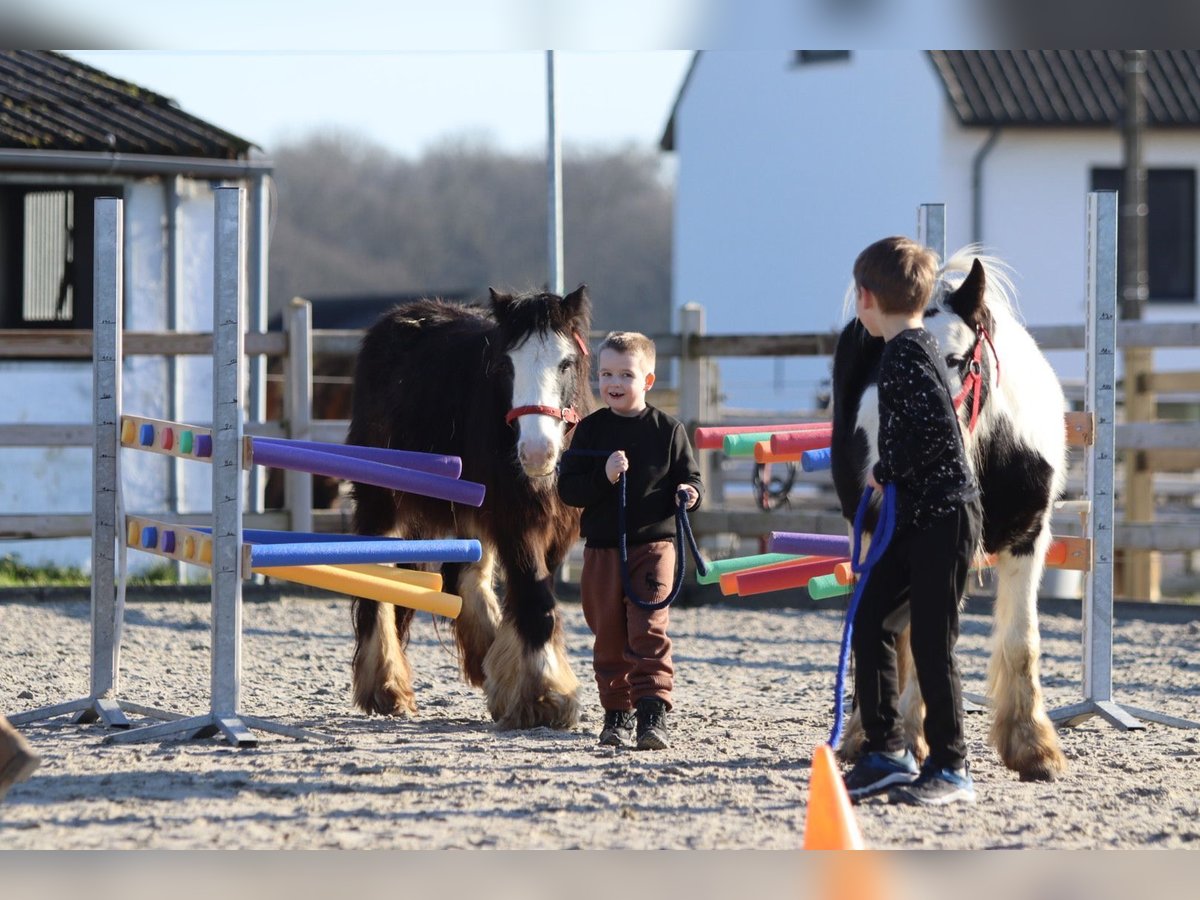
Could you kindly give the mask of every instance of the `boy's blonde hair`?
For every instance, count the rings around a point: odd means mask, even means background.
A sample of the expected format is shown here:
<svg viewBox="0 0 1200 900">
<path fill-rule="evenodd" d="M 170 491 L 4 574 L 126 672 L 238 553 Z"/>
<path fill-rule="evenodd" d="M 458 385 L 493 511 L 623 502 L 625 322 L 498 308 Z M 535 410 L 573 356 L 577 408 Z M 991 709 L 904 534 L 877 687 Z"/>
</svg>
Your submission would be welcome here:
<svg viewBox="0 0 1200 900">
<path fill-rule="evenodd" d="M 854 263 L 853 274 L 856 287 L 865 288 L 875 295 L 883 312 L 887 314 L 910 314 L 922 311 L 932 295 L 938 273 L 938 258 L 934 252 L 907 237 L 893 236 L 875 242 L 861 252 Z"/>
<path fill-rule="evenodd" d="M 648 371 L 653 372 L 655 368 L 656 358 L 656 348 L 654 342 L 644 334 L 638 332 L 614 331 L 608 333 L 601 344 L 598 353 L 602 353 L 606 349 L 611 349 L 620 353 L 626 353 L 630 352 L 640 354 L 646 362 Z"/>
</svg>

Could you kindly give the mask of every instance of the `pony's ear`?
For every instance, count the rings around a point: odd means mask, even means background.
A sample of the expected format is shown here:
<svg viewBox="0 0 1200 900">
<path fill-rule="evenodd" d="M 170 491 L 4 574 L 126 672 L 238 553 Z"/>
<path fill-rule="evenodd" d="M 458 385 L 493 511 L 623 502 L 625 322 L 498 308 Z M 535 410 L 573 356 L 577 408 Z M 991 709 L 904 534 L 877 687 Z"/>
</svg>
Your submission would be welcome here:
<svg viewBox="0 0 1200 900">
<path fill-rule="evenodd" d="M 572 319 L 582 316 L 587 316 L 590 312 L 590 300 L 587 285 L 581 283 L 574 291 L 564 297 L 562 302 L 565 310 Z"/>
<path fill-rule="evenodd" d="M 513 298 L 510 294 L 497 292 L 495 289 L 489 286 L 488 288 L 491 307 L 494 313 L 499 314 L 504 310 L 511 305 Z"/>
<path fill-rule="evenodd" d="M 985 305 L 986 280 L 984 268 L 980 260 L 976 258 L 968 275 L 959 287 L 947 297 L 946 304 L 965 322 L 974 330 L 984 321 Z"/>
</svg>

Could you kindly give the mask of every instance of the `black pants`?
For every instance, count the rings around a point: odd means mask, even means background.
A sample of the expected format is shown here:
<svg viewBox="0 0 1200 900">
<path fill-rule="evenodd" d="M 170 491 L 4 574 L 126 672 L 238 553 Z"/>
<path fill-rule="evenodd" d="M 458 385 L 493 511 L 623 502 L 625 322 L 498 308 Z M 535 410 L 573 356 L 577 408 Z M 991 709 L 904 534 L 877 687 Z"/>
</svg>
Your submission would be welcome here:
<svg viewBox="0 0 1200 900">
<path fill-rule="evenodd" d="M 935 521 L 928 529 L 897 534 L 869 574 L 854 620 L 852 642 L 855 659 L 855 695 L 867 741 L 867 751 L 899 751 L 905 747 L 899 712 L 896 637 L 911 623 L 911 647 L 918 681 L 926 707 L 924 734 L 929 747 L 928 765 L 958 768 L 966 758 L 960 676 L 953 650 L 959 634 L 959 605 L 980 533 L 982 516 L 978 501 Z"/>
</svg>

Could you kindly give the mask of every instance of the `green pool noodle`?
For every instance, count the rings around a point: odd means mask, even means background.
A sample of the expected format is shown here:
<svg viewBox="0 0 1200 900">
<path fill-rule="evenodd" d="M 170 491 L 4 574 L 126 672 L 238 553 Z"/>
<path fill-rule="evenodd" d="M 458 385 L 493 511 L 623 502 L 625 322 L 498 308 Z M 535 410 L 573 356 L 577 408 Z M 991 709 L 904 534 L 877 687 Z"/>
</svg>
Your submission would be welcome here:
<svg viewBox="0 0 1200 900">
<path fill-rule="evenodd" d="M 854 589 L 854 584 L 843 585 L 838 583 L 834 574 L 812 577 L 808 583 L 808 590 L 812 598 L 818 600 L 842 596 L 852 593 Z"/>
<path fill-rule="evenodd" d="M 723 440 L 723 452 L 728 456 L 753 456 L 755 444 L 764 441 L 769 441 L 774 432 L 754 432 L 752 433 L 742 433 L 726 435 Z"/>
<path fill-rule="evenodd" d="M 721 575 L 756 567 L 803 558 L 797 555 L 778 553 L 770 553 L 712 561 L 707 563 L 708 571 L 703 575 L 697 574 L 697 583 L 706 585 L 718 583 Z"/>
</svg>

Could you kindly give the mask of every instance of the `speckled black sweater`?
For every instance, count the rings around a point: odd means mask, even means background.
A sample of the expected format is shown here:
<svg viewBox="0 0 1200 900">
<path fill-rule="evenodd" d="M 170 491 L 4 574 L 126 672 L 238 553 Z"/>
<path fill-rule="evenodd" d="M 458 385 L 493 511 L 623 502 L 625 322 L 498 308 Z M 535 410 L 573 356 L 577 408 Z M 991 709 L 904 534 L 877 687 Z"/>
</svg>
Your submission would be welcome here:
<svg viewBox="0 0 1200 900">
<path fill-rule="evenodd" d="M 979 488 L 966 459 L 963 440 L 936 338 L 925 329 L 907 329 L 885 344 L 880 364 L 878 388 L 879 425 L 878 444 L 880 458 L 873 471 L 879 484 L 895 483 L 897 497 L 896 532 L 926 529 L 931 523 L 979 497 Z"/>
</svg>

